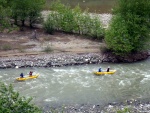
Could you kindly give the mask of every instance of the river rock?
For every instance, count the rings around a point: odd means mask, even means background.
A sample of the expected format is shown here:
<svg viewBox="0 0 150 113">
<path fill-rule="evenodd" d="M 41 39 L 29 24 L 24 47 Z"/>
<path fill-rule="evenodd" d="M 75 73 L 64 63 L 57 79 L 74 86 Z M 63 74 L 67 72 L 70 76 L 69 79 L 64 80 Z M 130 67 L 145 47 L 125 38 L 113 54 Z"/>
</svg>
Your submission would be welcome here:
<svg viewBox="0 0 150 113">
<path fill-rule="evenodd" d="M 75 65 L 92 64 L 98 64 L 108 62 L 115 62 L 113 63 L 122 62 L 126 62 L 131 63 L 129 62 L 134 62 L 146 59 L 150 56 L 149 55 L 147 52 L 141 52 L 143 53 L 132 54 L 128 56 L 117 56 L 111 53 L 107 53 L 103 54 L 99 53 L 88 53 L 80 54 L 70 53 L 64 54 L 66 53 L 50 54 L 38 55 L 33 57 L 27 56 L 16 56 L 10 59 L 6 57 L 1 57 L 0 60 L 0 68 L 15 68 L 17 65 L 19 68 L 28 67 L 53 67 L 68 66 Z"/>
</svg>

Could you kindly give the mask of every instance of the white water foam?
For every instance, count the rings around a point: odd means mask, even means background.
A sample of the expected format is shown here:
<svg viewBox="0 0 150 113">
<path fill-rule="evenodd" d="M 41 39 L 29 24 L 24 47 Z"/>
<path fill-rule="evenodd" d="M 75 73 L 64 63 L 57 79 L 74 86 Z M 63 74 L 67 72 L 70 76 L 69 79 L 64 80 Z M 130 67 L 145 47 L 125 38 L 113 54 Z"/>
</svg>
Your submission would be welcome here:
<svg viewBox="0 0 150 113">
<path fill-rule="evenodd" d="M 142 79 L 144 80 L 141 80 L 141 83 L 146 83 L 144 82 L 150 81 L 150 75 L 144 75 L 146 76 Z"/>
<path fill-rule="evenodd" d="M 43 101 L 49 102 L 54 101 L 58 101 L 58 99 L 54 97 L 50 97 L 52 98 L 48 98 Z"/>
</svg>

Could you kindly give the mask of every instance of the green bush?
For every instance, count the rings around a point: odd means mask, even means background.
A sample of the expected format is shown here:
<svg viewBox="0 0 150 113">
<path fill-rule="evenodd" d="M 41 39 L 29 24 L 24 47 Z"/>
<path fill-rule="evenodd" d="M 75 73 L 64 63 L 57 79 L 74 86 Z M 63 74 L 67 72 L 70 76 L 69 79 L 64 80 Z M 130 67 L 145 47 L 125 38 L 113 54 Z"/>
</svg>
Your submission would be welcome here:
<svg viewBox="0 0 150 113">
<path fill-rule="evenodd" d="M 50 34 L 54 34 L 52 33 L 56 30 L 62 30 L 61 24 L 62 22 L 61 23 L 62 19 L 62 15 L 61 15 L 57 12 L 52 12 L 54 11 L 50 12 L 50 13 L 47 18 L 43 25 L 44 30 L 48 33 Z"/>
<path fill-rule="evenodd" d="M 12 50 L 12 47 L 10 45 L 6 44 L 2 45 L 2 47 L 0 49 L 3 50 L 7 51 L 8 50 Z"/>
<path fill-rule="evenodd" d="M 3 113 L 42 113 L 40 109 L 33 104 L 30 104 L 30 103 L 32 99 L 32 98 L 25 99 L 27 98 L 23 97 L 20 97 L 18 92 L 15 92 L 12 85 L 7 86 L 3 83 L 0 82 L 0 112 Z"/>
<path fill-rule="evenodd" d="M 150 10 L 149 4 L 150 6 L 150 1 L 148 0 L 141 1 L 139 0 L 118 0 L 118 6 L 114 8 L 114 16 L 108 29 L 106 32 L 105 40 L 107 44 L 108 47 L 113 50 L 115 54 L 121 55 L 123 54 L 125 55 L 129 53 L 140 51 L 147 49 L 149 49 L 147 45 L 149 45 L 148 40 L 150 43 L 150 31 L 149 26 L 150 14 L 149 10 Z M 145 48 L 146 47 L 148 48 Z"/>
<path fill-rule="evenodd" d="M 25 21 L 28 21 L 30 25 L 31 28 L 34 25 L 32 24 L 38 22 L 36 21 L 40 21 L 42 20 L 41 13 L 43 6 L 45 2 L 45 0 L 20 0 L 22 1 L 18 0 L 0 0 L 0 31 L 2 31 L 6 29 L 10 31 L 10 30 L 14 30 L 11 28 L 13 28 L 13 24 L 15 24 L 17 25 L 18 20 L 19 22 L 20 20 L 23 27 L 25 23 Z M 11 21 L 12 19 L 13 18 L 15 22 Z"/>
<path fill-rule="evenodd" d="M 45 31 L 50 34 L 53 34 L 55 27 L 55 21 L 54 14 L 52 13 L 50 14 L 49 15 L 49 16 L 46 21 L 47 22 L 44 22 L 43 26 Z"/>
<path fill-rule="evenodd" d="M 112 27 L 108 28 L 108 30 L 106 32 L 105 39 L 107 46 L 111 49 L 117 54 L 122 54 L 126 53 L 126 54 L 130 52 L 130 50 L 131 52 L 133 48 L 131 43 L 129 39 L 130 36 L 128 34 L 127 26 L 124 20 L 119 16 L 114 16 L 112 20 L 113 20 L 111 25 L 110 26 Z"/>
<path fill-rule="evenodd" d="M 33 24 L 34 23 L 39 20 L 41 20 L 41 13 L 44 3 L 45 5 L 45 0 L 21 0 L 22 1 L 18 0 L 12 0 L 11 5 L 12 18 L 15 20 L 15 24 L 17 24 L 18 20 L 19 22 L 20 20 L 23 27 L 25 23 L 25 21 L 29 21 L 30 25 L 31 28 Z"/>
<path fill-rule="evenodd" d="M 78 15 L 78 18 L 76 15 L 75 20 L 76 20 L 75 23 L 77 23 L 78 29 L 77 29 L 79 33 L 79 34 L 83 35 L 87 35 L 92 37 L 94 39 L 102 39 L 104 35 L 104 28 L 103 30 L 102 25 L 98 16 L 94 15 L 91 15 L 87 12 L 83 12 L 85 13 L 80 13 L 82 14 Z"/>
<path fill-rule="evenodd" d="M 74 18 L 76 14 L 74 12 L 70 7 L 69 5 L 67 6 L 63 5 L 60 1 L 55 1 L 57 2 L 52 2 L 51 6 L 51 10 L 54 11 L 53 16 L 51 13 L 49 16 L 49 20 L 55 20 L 54 24 L 55 23 L 54 29 L 55 28 L 57 30 L 61 30 L 67 32 L 72 33 L 76 24 L 74 21 Z"/>
<path fill-rule="evenodd" d="M 91 19 L 89 29 L 89 35 L 95 39 L 102 39 L 104 36 L 104 29 L 103 29 L 100 21 L 98 17 L 96 16 L 95 16 Z"/>
<path fill-rule="evenodd" d="M 53 32 L 55 30 L 60 30 L 69 33 L 78 33 L 78 34 L 91 36 L 92 38 L 99 39 L 103 38 L 104 32 L 104 31 L 101 24 L 100 19 L 96 16 L 92 16 L 86 11 L 82 12 L 79 6 L 77 6 L 73 9 L 69 8 L 71 7 L 67 5 L 66 6 L 61 3 L 60 1 L 56 1 L 51 4 L 51 10 L 54 11 L 50 13 L 48 17 L 48 18 L 44 24 L 44 28 L 46 31 L 47 32 L 51 33 L 51 31 Z"/>
<path fill-rule="evenodd" d="M 41 12 L 45 3 L 45 0 L 31 0 L 33 1 L 29 0 L 29 6 L 28 17 L 30 25 L 30 27 L 33 27 L 33 24 L 37 22 L 43 22 L 43 20 Z"/>
<path fill-rule="evenodd" d="M 43 51 L 44 52 L 49 53 L 53 51 L 53 50 L 50 46 L 46 46 Z"/>
<path fill-rule="evenodd" d="M 6 0 L 0 0 L 0 31 L 4 31 L 6 29 L 11 30 L 11 23 L 9 18 L 11 13 L 11 11 L 9 7 L 8 8 L 8 4 Z"/>
<path fill-rule="evenodd" d="M 122 110 L 118 110 L 117 113 L 132 113 L 130 109 L 128 108 L 123 108 Z"/>
</svg>

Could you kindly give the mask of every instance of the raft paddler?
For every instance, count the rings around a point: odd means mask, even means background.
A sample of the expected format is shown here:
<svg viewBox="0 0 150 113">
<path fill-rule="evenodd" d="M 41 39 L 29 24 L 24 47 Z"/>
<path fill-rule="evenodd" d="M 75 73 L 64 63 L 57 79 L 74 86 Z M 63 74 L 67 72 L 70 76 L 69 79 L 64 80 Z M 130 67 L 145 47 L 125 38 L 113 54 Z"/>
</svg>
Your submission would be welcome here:
<svg viewBox="0 0 150 113">
<path fill-rule="evenodd" d="M 32 76 L 33 72 L 31 70 L 29 73 L 29 76 Z"/>
<path fill-rule="evenodd" d="M 109 72 L 110 68 L 108 65 L 107 72 Z"/>
<path fill-rule="evenodd" d="M 20 75 L 20 78 L 24 78 L 24 74 L 22 72 Z"/>
<path fill-rule="evenodd" d="M 102 72 L 101 66 L 98 71 L 98 72 Z"/>
</svg>

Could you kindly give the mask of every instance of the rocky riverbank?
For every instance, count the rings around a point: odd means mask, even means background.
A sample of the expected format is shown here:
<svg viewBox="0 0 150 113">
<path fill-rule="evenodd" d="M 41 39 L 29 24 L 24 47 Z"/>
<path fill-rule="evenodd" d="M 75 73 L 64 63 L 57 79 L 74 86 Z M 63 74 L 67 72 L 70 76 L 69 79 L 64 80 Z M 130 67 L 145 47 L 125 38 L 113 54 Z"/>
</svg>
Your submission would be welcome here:
<svg viewBox="0 0 150 113">
<path fill-rule="evenodd" d="M 54 112 L 59 113 L 63 112 L 64 113 L 150 113 L 150 102 L 146 102 L 138 100 L 127 100 L 124 102 L 117 103 L 117 102 L 110 103 L 106 105 L 102 105 L 96 104 L 98 105 L 89 104 L 85 104 L 77 105 L 79 104 L 73 105 L 61 106 L 53 107 L 45 106 L 43 109 L 43 113 L 50 113 L 48 112 L 52 113 Z"/>
<path fill-rule="evenodd" d="M 0 57 L 0 67 L 1 69 L 10 68 L 16 68 L 35 67 L 53 67 L 70 66 L 75 65 L 92 64 L 98 64 L 106 62 L 115 62 L 113 63 L 122 62 L 133 62 L 143 60 L 149 57 L 149 54 L 147 53 L 140 53 L 132 55 L 125 57 L 119 57 L 112 54 L 106 53 L 107 54 L 95 53 L 54 53 L 56 54 L 51 54 L 33 55 L 20 56 L 6 57 Z"/>
</svg>

